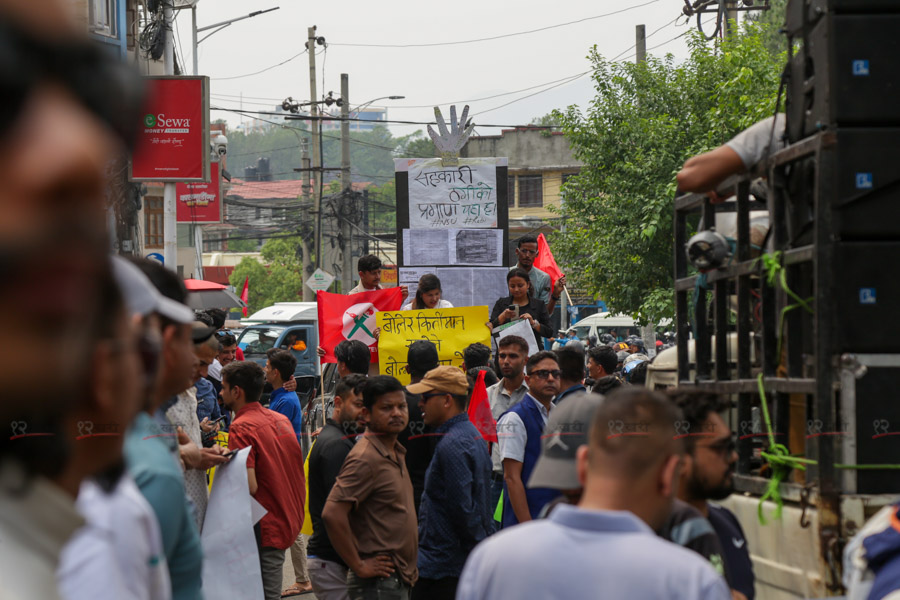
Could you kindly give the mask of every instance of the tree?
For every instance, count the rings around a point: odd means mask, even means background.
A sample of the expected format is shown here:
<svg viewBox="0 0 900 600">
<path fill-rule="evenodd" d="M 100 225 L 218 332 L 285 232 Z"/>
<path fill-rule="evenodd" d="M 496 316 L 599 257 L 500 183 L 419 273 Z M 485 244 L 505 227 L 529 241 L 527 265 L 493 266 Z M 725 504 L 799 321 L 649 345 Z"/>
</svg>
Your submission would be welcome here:
<svg viewBox="0 0 900 600">
<path fill-rule="evenodd" d="M 754 22 L 762 27 L 761 31 L 765 45 L 773 55 L 777 56 L 785 51 L 787 42 L 786 37 L 780 30 L 785 24 L 786 9 L 788 0 L 770 0 L 770 10 L 746 13 L 748 21 Z"/>
<path fill-rule="evenodd" d="M 670 54 L 664 60 L 650 55 L 643 64 L 609 62 L 594 49 L 590 52 L 596 95 L 584 114 L 576 105 L 556 113 L 578 159 L 585 163 L 580 174 L 567 180 L 561 212 L 567 218 L 564 231 L 551 237 L 551 246 L 577 286 L 599 294 L 612 310 L 652 321 L 673 316 L 673 204 L 675 193 L 675 175 L 687 158 L 716 147 L 755 122 L 773 114 L 783 58 L 773 56 L 765 46 L 764 28 L 750 24 L 727 40 L 707 45 L 695 31 L 690 39 L 690 58 L 678 65 Z"/>
<path fill-rule="evenodd" d="M 302 241 L 300 237 L 270 238 L 262 247 L 261 254 L 265 265 L 253 258 L 246 257 L 236 266 L 229 279 L 231 284 L 237 289 L 241 289 L 246 278 L 249 277 L 249 304 L 251 313 L 281 301 L 299 301 L 302 295 L 303 276 L 302 267 Z"/>
</svg>

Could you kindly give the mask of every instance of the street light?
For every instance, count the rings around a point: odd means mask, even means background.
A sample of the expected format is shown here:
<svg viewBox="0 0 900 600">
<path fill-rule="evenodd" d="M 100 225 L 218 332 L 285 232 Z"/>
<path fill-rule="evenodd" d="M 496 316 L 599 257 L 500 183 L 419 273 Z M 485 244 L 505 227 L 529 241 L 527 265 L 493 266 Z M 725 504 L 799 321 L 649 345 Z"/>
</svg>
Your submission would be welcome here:
<svg viewBox="0 0 900 600">
<path fill-rule="evenodd" d="M 390 95 L 392 96 L 387 96 L 376 98 L 360 105 L 350 111 L 358 113 L 361 112 L 361 109 L 379 100 L 387 99 L 394 100 L 398 100 L 405 99 L 405 96 L 399 95 Z"/>
</svg>

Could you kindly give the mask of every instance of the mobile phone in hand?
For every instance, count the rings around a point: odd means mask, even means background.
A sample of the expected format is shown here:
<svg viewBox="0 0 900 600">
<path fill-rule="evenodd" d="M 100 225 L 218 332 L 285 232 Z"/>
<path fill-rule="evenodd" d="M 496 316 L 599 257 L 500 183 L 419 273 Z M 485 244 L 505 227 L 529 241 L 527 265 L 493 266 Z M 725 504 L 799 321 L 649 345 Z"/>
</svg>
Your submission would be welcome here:
<svg viewBox="0 0 900 600">
<path fill-rule="evenodd" d="M 515 318 L 519 318 L 519 308 L 521 308 L 517 305 L 513 305 L 510 307 L 514 312 Z"/>
</svg>

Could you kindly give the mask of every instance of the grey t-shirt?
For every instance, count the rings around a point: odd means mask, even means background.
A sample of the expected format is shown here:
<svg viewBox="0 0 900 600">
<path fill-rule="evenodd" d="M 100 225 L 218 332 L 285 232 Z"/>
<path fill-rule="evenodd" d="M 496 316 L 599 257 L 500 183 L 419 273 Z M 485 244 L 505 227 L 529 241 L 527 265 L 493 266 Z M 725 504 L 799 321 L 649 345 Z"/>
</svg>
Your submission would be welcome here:
<svg viewBox="0 0 900 600">
<path fill-rule="evenodd" d="M 725 144 L 737 153 L 747 170 L 752 170 L 759 162 L 776 153 L 786 146 L 783 138 L 785 130 L 785 116 L 782 112 L 774 116 L 760 121 L 743 131 Z M 775 124 L 773 134 L 773 119 Z"/>
</svg>

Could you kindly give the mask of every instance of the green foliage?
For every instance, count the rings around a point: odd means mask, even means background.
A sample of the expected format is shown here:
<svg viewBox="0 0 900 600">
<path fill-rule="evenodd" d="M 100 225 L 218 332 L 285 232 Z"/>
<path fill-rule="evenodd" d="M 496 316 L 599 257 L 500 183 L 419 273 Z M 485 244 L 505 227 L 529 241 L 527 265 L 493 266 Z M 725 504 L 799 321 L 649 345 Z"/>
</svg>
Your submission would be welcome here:
<svg viewBox="0 0 900 600">
<path fill-rule="evenodd" d="M 228 251 L 233 252 L 254 252 L 258 250 L 258 245 L 256 239 L 236 239 L 228 241 Z"/>
<path fill-rule="evenodd" d="M 265 265 L 250 257 L 244 258 L 235 268 L 230 278 L 230 283 L 237 289 L 241 289 L 246 278 L 249 277 L 249 310 L 251 314 L 256 311 L 281 301 L 299 301 L 302 296 L 303 275 L 302 270 L 302 243 L 299 237 L 269 239 L 263 246 L 261 252 Z"/>
<path fill-rule="evenodd" d="M 422 130 L 418 130 L 412 134 L 399 138 L 397 148 L 395 152 L 397 157 L 412 158 L 432 158 L 436 156 L 436 149 L 433 142 L 430 137 L 425 135 Z"/>
<path fill-rule="evenodd" d="M 375 234 L 384 233 L 393 234 L 396 230 L 396 191 L 394 181 L 389 181 L 380 186 L 369 188 L 369 203 L 370 219 L 369 232 Z"/>
<path fill-rule="evenodd" d="M 785 35 L 779 32 L 785 22 L 786 9 L 788 0 L 771 0 L 770 5 L 770 9 L 766 11 L 753 12 L 747 13 L 748 20 L 753 22 L 760 26 L 764 44 L 773 55 L 779 55 L 786 50 L 787 40 Z"/>
<path fill-rule="evenodd" d="M 580 174 L 565 183 L 563 214 L 568 218 L 565 231 L 550 237 L 553 250 L 577 287 L 599 294 L 613 311 L 631 314 L 642 320 L 656 321 L 673 315 L 673 208 L 675 176 L 687 158 L 718 146 L 745 128 L 773 113 L 783 59 L 767 51 L 763 28 L 753 25 L 717 45 L 707 45 L 696 32 L 689 41 L 690 58 L 677 65 L 671 55 L 661 59 L 650 55 L 643 64 L 609 62 L 594 49 L 590 52 L 596 95 L 584 114 L 576 105 L 555 113 L 572 145 L 575 156 L 585 164 Z"/>
</svg>

